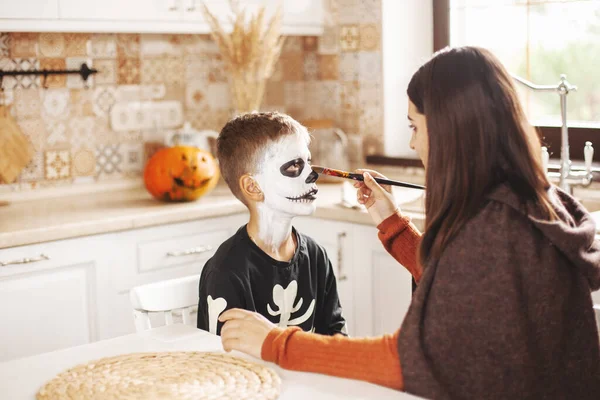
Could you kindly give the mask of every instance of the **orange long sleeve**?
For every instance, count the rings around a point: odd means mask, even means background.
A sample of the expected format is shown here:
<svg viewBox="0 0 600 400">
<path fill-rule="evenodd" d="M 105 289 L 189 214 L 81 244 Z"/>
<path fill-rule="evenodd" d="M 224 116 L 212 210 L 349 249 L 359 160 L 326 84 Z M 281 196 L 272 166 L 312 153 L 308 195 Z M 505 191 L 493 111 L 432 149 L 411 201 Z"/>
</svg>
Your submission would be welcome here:
<svg viewBox="0 0 600 400">
<path fill-rule="evenodd" d="M 399 212 L 385 219 L 378 227 L 379 232 L 378 237 L 387 251 L 403 266 L 408 270 L 418 283 L 422 273 L 422 268 L 417 259 L 417 252 L 421 238 L 421 234 L 415 226 L 410 221 L 410 217 L 401 216 Z"/>
<path fill-rule="evenodd" d="M 287 329 L 275 328 L 270 332 L 262 346 L 262 358 L 267 361 L 274 362 L 284 368 L 292 370 L 319 373 L 339 377 L 362 380 L 399 390 L 403 389 L 403 382 L 398 354 L 397 345 L 399 330 L 393 335 L 386 335 L 375 338 L 351 338 L 340 335 L 328 336 L 309 333 L 303 331 L 297 327 L 292 327 Z"/>
<path fill-rule="evenodd" d="M 276 328 L 269 333 L 262 346 L 262 359 L 273 362 L 286 369 L 309 372 L 313 372 L 340 377 L 366 381 L 399 390 L 403 390 L 404 385 L 398 351 L 398 343 L 399 329 L 393 334 L 374 338 L 352 338 L 339 335 L 327 336 L 303 332 L 300 328 L 292 327 L 286 329 Z M 379 237 L 387 251 L 419 281 L 423 270 L 417 262 L 416 254 L 421 235 L 410 219 L 395 213 L 379 225 Z"/>
</svg>

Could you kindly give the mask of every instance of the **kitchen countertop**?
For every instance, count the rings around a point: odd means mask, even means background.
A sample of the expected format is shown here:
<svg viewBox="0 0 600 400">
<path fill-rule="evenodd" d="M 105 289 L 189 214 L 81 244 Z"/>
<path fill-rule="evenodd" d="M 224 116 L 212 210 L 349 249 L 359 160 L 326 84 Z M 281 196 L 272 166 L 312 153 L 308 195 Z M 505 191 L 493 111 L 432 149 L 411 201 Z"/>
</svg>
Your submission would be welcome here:
<svg viewBox="0 0 600 400">
<path fill-rule="evenodd" d="M 220 184 L 209 194 L 194 202 L 180 203 L 166 203 L 154 200 L 138 181 L 117 188 L 103 189 L 98 186 L 87 192 L 75 192 L 75 189 L 65 189 L 60 192 L 60 196 L 35 196 L 29 199 L 18 198 L 0 199 L 0 249 L 5 248 L 97 234 L 127 230 L 151 226 L 246 213 L 246 207 L 233 196 L 225 185 Z M 370 215 L 363 211 L 345 208 L 340 205 L 342 187 L 342 183 L 321 183 L 319 187 L 316 212 L 313 217 L 359 224 L 373 225 Z M 409 189 L 399 194 L 411 201 L 401 206 L 406 214 L 412 217 L 415 224 L 422 229 L 423 217 L 419 212 L 422 202 L 419 193 Z"/>
</svg>

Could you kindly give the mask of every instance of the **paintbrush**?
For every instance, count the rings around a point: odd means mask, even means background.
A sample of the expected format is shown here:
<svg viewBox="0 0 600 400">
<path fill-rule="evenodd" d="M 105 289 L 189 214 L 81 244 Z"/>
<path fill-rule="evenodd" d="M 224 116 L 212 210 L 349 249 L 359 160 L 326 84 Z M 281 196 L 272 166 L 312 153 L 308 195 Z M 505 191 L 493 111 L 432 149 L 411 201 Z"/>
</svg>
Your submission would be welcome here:
<svg viewBox="0 0 600 400">
<path fill-rule="evenodd" d="M 314 172 L 318 174 L 349 179 L 360 181 L 364 181 L 363 175 L 358 173 L 352 173 L 340 170 L 315 165 L 311 166 L 311 167 Z M 425 186 L 415 184 L 392 180 L 374 177 L 375 181 L 383 185 L 388 185 L 411 188 L 424 190 Z"/>
</svg>

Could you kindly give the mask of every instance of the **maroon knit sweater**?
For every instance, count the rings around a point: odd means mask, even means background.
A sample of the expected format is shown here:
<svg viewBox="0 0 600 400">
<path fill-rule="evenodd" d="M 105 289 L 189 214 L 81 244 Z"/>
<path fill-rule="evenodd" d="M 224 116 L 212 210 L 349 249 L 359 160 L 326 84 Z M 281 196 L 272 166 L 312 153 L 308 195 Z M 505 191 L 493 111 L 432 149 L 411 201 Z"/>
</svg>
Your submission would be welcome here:
<svg viewBox="0 0 600 400">
<path fill-rule="evenodd" d="M 438 262 L 426 267 L 400 332 L 398 342 L 399 354 L 406 391 L 426 398 L 439 399 L 600 399 L 600 345 L 590 292 L 600 287 L 600 243 L 595 240 L 595 224 L 585 209 L 567 194 L 554 187 L 549 192 L 561 221 L 547 222 L 536 216 L 536 211 L 524 212 L 515 194 L 507 186 L 501 186 L 492 193 L 481 211 L 465 225 L 444 251 Z"/>
</svg>

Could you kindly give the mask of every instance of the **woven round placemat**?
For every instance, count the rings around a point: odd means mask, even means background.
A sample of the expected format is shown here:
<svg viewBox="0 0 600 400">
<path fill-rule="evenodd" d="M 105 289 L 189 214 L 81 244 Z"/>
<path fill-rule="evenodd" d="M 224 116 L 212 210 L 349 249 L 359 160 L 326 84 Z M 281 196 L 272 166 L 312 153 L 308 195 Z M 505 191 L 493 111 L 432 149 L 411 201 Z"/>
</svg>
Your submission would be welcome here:
<svg viewBox="0 0 600 400">
<path fill-rule="evenodd" d="M 271 368 L 237 357 L 221 353 L 199 352 L 159 352 L 157 353 L 134 353 L 105 358 L 77 366 L 59 374 L 40 389 L 36 396 L 37 400 L 60 399 L 253 399 L 259 400 L 276 399 L 279 395 L 281 381 L 279 377 Z"/>
</svg>

